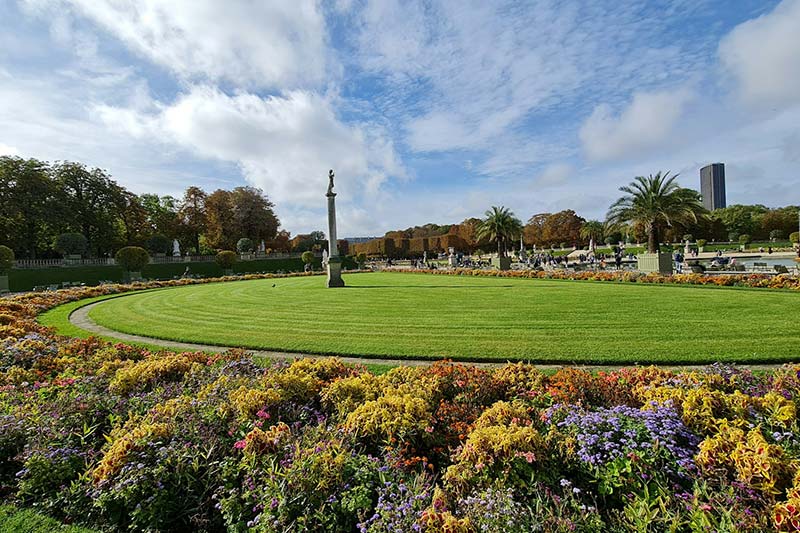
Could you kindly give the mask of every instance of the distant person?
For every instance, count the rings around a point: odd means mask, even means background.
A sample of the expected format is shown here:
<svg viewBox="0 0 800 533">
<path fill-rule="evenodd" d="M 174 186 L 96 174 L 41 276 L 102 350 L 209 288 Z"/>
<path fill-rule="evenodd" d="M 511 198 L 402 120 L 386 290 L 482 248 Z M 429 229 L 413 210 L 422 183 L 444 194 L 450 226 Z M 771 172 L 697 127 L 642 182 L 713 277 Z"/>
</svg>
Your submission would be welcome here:
<svg viewBox="0 0 800 533">
<path fill-rule="evenodd" d="M 619 250 L 615 255 L 615 262 L 616 268 L 617 270 L 621 270 L 622 260 L 622 254 Z"/>
<path fill-rule="evenodd" d="M 773 253 L 773 249 L 770 245 L 770 247 L 768 247 L 768 254 L 772 254 Z"/>
<path fill-rule="evenodd" d="M 187 265 L 182 275 L 182 278 L 186 278 L 190 277 L 190 269 Z"/>
</svg>

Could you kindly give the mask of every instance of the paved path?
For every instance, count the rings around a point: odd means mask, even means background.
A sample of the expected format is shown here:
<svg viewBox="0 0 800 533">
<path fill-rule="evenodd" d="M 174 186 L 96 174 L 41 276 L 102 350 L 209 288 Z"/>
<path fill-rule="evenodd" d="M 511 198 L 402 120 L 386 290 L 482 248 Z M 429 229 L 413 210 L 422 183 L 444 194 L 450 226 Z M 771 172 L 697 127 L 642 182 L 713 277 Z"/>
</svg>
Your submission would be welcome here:
<svg viewBox="0 0 800 533">
<path fill-rule="evenodd" d="M 70 323 L 82 329 L 101 336 L 114 338 L 126 342 L 144 343 L 175 350 L 188 351 L 201 351 L 213 353 L 217 353 L 235 348 L 221 346 L 173 341 L 123 333 L 107 328 L 96 323 L 89 317 L 89 311 L 104 301 L 99 301 L 79 308 L 72 312 L 69 317 Z M 426 360 L 353 357 L 343 356 L 335 356 L 342 361 L 351 364 L 372 364 L 402 366 L 430 366 L 434 361 Z M 325 355 L 259 350 L 246 350 L 257 357 L 273 359 L 318 358 L 332 357 Z M 556 370 L 566 367 L 580 368 L 588 371 L 603 370 L 607 371 L 635 365 L 536 364 L 537 368 L 544 370 Z M 759 364 L 755 365 L 739 365 L 754 370 L 770 370 L 783 366 L 779 364 Z M 707 365 L 667 365 L 662 368 L 677 370 L 690 370 L 703 368 Z M 464 362 L 464 364 L 481 367 L 504 366 L 504 361 L 497 362 Z"/>
</svg>

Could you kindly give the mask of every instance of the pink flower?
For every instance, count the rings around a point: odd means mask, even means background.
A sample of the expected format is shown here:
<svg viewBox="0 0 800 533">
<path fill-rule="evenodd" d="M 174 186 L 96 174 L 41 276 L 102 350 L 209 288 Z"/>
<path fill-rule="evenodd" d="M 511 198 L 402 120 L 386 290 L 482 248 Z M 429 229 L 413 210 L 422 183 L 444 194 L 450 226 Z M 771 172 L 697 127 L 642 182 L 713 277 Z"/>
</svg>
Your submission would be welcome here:
<svg viewBox="0 0 800 533">
<path fill-rule="evenodd" d="M 238 441 L 234 444 L 234 448 L 237 449 L 244 449 L 246 446 L 246 440 L 243 439 Z"/>
</svg>

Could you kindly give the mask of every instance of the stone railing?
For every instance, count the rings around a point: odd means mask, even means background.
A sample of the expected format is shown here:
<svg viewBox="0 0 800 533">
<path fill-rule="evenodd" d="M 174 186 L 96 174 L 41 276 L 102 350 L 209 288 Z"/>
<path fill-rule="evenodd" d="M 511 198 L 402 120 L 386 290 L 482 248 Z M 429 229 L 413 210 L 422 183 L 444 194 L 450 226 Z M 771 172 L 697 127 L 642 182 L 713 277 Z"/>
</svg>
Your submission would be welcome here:
<svg viewBox="0 0 800 533">
<path fill-rule="evenodd" d="M 93 258 L 71 259 L 60 258 L 54 259 L 19 259 L 14 262 L 14 269 L 32 269 L 66 267 L 105 266 L 113 266 L 117 264 L 112 256 L 108 258 Z M 150 264 L 161 264 L 201 262 L 212 262 L 216 260 L 216 255 L 195 255 L 187 256 L 158 255 L 150 257 Z M 267 259 L 284 259 L 301 257 L 301 253 L 276 253 L 267 254 L 257 253 L 239 255 L 239 261 L 247 261 Z M 321 257 L 321 253 L 315 253 L 316 257 Z"/>
</svg>

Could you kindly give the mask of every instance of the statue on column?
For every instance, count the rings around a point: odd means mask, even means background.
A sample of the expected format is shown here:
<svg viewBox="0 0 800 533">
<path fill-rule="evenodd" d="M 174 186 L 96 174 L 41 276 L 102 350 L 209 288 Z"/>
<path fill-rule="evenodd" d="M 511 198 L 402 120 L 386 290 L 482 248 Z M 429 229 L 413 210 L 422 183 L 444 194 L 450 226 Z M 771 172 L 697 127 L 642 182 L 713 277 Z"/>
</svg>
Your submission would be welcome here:
<svg viewBox="0 0 800 533">
<path fill-rule="evenodd" d="M 331 170 L 329 170 L 329 184 L 326 196 L 331 196 L 337 194 L 333 192 L 334 182 L 334 172 L 331 168 Z"/>
</svg>

